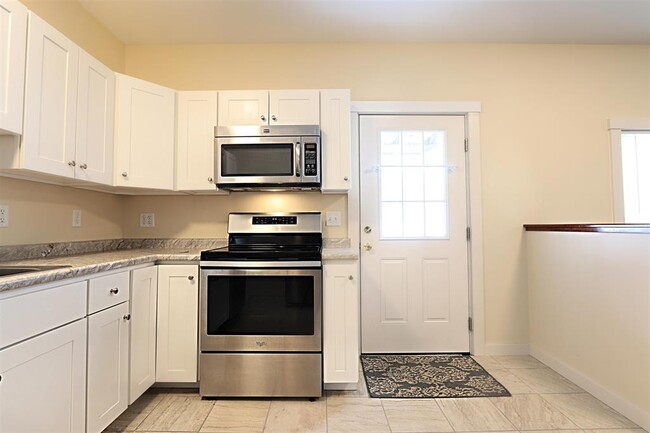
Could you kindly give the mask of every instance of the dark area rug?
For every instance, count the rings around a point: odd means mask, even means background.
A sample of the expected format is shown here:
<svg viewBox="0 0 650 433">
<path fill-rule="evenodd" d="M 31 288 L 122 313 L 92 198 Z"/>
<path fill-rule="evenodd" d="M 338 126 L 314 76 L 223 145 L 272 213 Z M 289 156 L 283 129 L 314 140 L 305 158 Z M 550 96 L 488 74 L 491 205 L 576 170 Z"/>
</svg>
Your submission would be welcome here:
<svg viewBox="0 0 650 433">
<path fill-rule="evenodd" d="M 370 355 L 363 354 L 361 358 L 363 371 L 370 396 L 374 398 L 455 398 L 478 397 L 505 397 L 510 395 L 506 388 L 484 370 L 477 362 L 467 355 L 392 354 Z"/>
</svg>

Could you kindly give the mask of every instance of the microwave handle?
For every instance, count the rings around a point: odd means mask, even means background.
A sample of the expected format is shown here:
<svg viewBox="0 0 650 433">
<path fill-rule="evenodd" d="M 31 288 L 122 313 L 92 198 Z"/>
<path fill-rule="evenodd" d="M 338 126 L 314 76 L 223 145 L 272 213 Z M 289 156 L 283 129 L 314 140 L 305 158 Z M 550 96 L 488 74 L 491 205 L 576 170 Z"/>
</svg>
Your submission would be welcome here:
<svg viewBox="0 0 650 433">
<path fill-rule="evenodd" d="M 301 143 L 296 141 L 295 146 L 295 172 L 296 177 L 300 177 L 301 159 L 301 152 L 300 147 L 301 149 Z"/>
</svg>

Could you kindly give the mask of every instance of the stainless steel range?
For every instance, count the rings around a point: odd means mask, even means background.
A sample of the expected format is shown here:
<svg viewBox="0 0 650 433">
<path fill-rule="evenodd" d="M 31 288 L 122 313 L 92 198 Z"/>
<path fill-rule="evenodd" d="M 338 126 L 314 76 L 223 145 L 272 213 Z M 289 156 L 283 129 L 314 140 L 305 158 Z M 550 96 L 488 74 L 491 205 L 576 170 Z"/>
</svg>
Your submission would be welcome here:
<svg viewBox="0 0 650 433">
<path fill-rule="evenodd" d="M 229 217 L 228 227 L 229 239 L 227 247 L 201 252 L 201 264 L 200 395 L 207 397 L 230 396 L 269 397 L 320 397 L 322 393 L 322 277 L 321 257 L 322 237 L 321 213 L 291 213 L 273 214 L 231 213 Z"/>
</svg>

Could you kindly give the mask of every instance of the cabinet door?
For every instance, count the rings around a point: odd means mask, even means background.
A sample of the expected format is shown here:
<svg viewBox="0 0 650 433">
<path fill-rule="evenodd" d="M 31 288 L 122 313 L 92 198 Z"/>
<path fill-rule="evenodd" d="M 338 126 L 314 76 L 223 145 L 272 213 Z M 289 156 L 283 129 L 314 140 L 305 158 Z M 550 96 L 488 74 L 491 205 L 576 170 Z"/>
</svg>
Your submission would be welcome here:
<svg viewBox="0 0 650 433">
<path fill-rule="evenodd" d="M 323 305 L 324 323 L 323 338 L 324 383 L 357 383 L 359 370 L 359 296 L 357 263 L 352 263 L 325 263 L 323 267 L 324 286 Z"/>
<path fill-rule="evenodd" d="M 125 302 L 92 315 L 88 317 L 88 354 L 87 363 L 88 367 L 87 392 L 87 433 L 100 433 L 128 407 L 128 367 L 129 303 Z"/>
<path fill-rule="evenodd" d="M 198 266 L 192 265 L 160 265 L 158 269 L 158 298 L 157 355 L 156 382 L 197 382 L 198 318 Z"/>
<path fill-rule="evenodd" d="M 156 355 L 157 281 L 157 265 L 131 271 L 131 305 L 130 350 L 129 389 L 129 404 L 131 404 L 147 390 L 155 381 Z"/>
<path fill-rule="evenodd" d="M 334 90 L 321 90 L 321 97 L 320 121 L 321 129 L 321 143 L 323 162 L 322 192 L 347 192 L 350 188 L 351 173 L 350 108 L 350 91 L 346 89 Z"/>
<path fill-rule="evenodd" d="M 0 133 L 22 134 L 23 120 L 23 107 L 24 89 L 26 44 L 27 36 L 27 18 L 28 12 L 26 7 L 16 0 L 0 0 Z"/>
<path fill-rule="evenodd" d="M 28 340 L 24 342 L 0 351 L 0 431 L 13 433 L 58 432 L 77 433 L 85 431 L 86 337 L 86 318 L 80 320 Z"/>
<path fill-rule="evenodd" d="M 113 177 L 114 122 L 115 110 L 115 77 L 114 72 L 81 49 L 79 55 L 79 64 L 75 162 L 76 160 L 76 178 L 103 184 L 112 185 Z"/>
<path fill-rule="evenodd" d="M 121 74 L 116 74 L 116 135 L 115 139 L 116 151 L 114 182 L 116 186 L 126 186 L 163 189 L 173 189 L 174 166 L 175 92 L 171 89 Z"/>
<path fill-rule="evenodd" d="M 32 12 L 29 12 L 29 22 L 25 98 L 25 108 L 23 145 L 24 167 L 46 173 L 74 178 L 76 108 L 77 98 L 78 47 L 63 35 Z"/>
<path fill-rule="evenodd" d="M 214 130 L 217 123 L 217 92 L 205 91 L 205 92 L 198 91 L 194 92 L 178 92 L 177 135 L 176 190 L 215 191 L 214 176 Z"/>
<path fill-rule="evenodd" d="M 269 94 L 269 103 L 270 125 L 318 125 L 320 108 L 319 101 L 319 90 L 272 90 Z"/>
<path fill-rule="evenodd" d="M 260 125 L 268 125 L 268 114 L 269 96 L 267 91 L 219 91 L 218 118 L 219 126 Z"/>
</svg>

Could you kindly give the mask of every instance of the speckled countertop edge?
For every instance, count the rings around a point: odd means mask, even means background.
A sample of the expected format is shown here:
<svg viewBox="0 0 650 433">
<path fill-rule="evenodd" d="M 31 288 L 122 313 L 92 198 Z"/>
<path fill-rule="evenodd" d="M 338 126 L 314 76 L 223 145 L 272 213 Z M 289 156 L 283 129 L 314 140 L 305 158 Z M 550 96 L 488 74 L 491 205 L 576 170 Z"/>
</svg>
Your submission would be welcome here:
<svg viewBox="0 0 650 433">
<path fill-rule="evenodd" d="M 70 267 L 0 277 L 0 292 L 3 292 L 35 285 L 68 279 L 148 263 L 171 262 L 198 262 L 200 258 L 200 251 L 176 250 L 159 250 L 142 249 L 138 250 L 119 250 L 107 252 L 86 254 L 71 256 L 62 256 L 51 258 L 2 262 L 3 266 L 47 266 L 66 265 Z"/>
<path fill-rule="evenodd" d="M 68 279 L 149 263 L 174 262 L 200 262 L 200 250 L 143 249 L 134 249 L 132 250 L 118 250 L 105 252 L 37 259 L 2 262 L 2 266 L 47 266 L 66 265 L 70 267 L 0 277 L 0 293 L 16 289 Z M 324 248 L 322 252 L 322 260 L 358 260 L 358 251 L 350 248 L 335 248 Z"/>
</svg>

